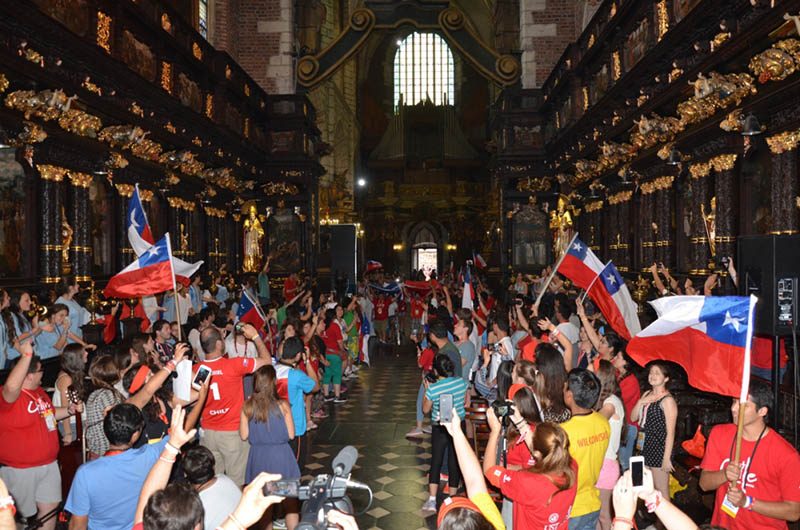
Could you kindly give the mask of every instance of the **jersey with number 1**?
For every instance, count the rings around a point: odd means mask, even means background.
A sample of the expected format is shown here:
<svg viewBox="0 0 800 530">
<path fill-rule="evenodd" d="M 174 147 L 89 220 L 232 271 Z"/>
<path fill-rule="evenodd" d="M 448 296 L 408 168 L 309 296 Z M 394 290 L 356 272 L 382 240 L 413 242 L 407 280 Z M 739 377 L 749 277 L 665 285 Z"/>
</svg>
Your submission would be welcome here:
<svg viewBox="0 0 800 530">
<path fill-rule="evenodd" d="M 207 430 L 222 431 L 236 431 L 239 427 L 241 410 L 244 400 L 243 377 L 255 371 L 256 359 L 243 357 L 235 358 L 219 358 L 200 362 L 198 368 L 204 366 L 212 371 L 208 394 L 201 417 L 202 427 Z"/>
</svg>

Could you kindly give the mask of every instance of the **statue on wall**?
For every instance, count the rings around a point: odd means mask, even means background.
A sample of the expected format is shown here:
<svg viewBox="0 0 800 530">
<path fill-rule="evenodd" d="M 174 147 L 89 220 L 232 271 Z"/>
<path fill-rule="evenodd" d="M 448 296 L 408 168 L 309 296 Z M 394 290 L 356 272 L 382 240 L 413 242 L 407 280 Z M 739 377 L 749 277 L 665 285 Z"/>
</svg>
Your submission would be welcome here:
<svg viewBox="0 0 800 530">
<path fill-rule="evenodd" d="M 701 203 L 701 213 L 706 231 L 710 252 L 712 257 L 716 256 L 716 244 L 715 240 L 716 236 L 716 197 L 712 197 L 710 204 L 710 209 L 707 214 L 705 209 L 705 205 Z"/>
<path fill-rule="evenodd" d="M 180 225 L 180 245 L 179 249 L 185 256 L 189 250 L 189 243 L 188 236 L 185 230 L 185 226 L 182 222 Z"/>
<path fill-rule="evenodd" d="M 557 204 L 557 209 L 550 212 L 550 223 L 549 225 L 553 235 L 553 247 L 554 257 L 557 259 L 565 252 L 574 234 L 573 207 L 569 204 L 567 199 L 564 195 L 560 195 Z"/>
<path fill-rule="evenodd" d="M 257 214 L 256 206 L 251 204 L 248 211 L 248 217 L 244 222 L 244 259 L 243 268 L 244 272 L 259 272 L 262 265 L 263 254 L 262 249 L 262 243 L 265 233 Z"/>
<path fill-rule="evenodd" d="M 307 0 L 298 2 L 298 11 L 297 15 L 298 25 L 298 30 L 297 35 L 301 48 L 300 55 L 312 55 L 320 51 L 321 39 L 321 29 L 327 15 L 327 10 L 324 4 L 321 0 Z"/>
<path fill-rule="evenodd" d="M 62 220 L 61 224 L 62 230 L 62 259 L 63 263 L 69 263 L 69 251 L 73 238 L 73 230 L 67 220 L 64 207 L 62 206 L 61 212 Z"/>
</svg>

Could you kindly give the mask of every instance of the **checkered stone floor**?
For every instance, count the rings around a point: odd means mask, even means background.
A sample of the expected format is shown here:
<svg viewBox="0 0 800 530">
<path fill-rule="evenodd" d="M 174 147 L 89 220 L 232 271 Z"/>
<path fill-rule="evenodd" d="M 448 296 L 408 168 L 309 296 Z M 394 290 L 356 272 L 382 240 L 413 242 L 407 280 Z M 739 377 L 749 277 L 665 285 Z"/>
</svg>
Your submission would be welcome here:
<svg viewBox="0 0 800 530">
<path fill-rule="evenodd" d="M 350 389 L 347 395 L 349 401 L 342 405 L 327 404 L 330 414 L 308 438 L 309 454 L 303 474 L 306 481 L 318 473 L 330 473 L 332 460 L 344 446 L 353 445 L 358 449 L 360 457 L 352 473 L 353 478 L 371 485 L 374 497 L 373 503 L 367 512 L 357 517 L 359 527 L 363 529 L 394 530 L 435 529 L 435 515 L 421 513 L 420 509 L 427 496 L 427 472 L 429 468 L 431 444 L 429 436 L 412 442 L 404 436 L 415 425 L 415 406 L 420 377 L 412 352 L 404 352 L 399 358 L 394 355 L 374 359 L 371 368 L 362 368 L 357 378 L 345 383 Z M 364 510 L 368 497 L 364 492 L 356 492 L 351 496 L 357 513 Z"/>
</svg>

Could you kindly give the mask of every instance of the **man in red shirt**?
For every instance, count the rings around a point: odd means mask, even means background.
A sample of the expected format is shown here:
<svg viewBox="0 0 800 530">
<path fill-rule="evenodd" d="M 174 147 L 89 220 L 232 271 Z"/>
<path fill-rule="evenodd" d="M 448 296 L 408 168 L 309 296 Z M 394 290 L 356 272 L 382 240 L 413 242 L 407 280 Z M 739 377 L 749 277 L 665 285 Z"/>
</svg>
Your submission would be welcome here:
<svg viewBox="0 0 800 530">
<path fill-rule="evenodd" d="M 225 358 L 225 344 L 219 331 L 214 326 L 201 331 L 200 340 L 206 358 L 196 367 L 205 366 L 212 371 L 207 399 L 201 417 L 203 432 L 201 443 L 214 454 L 216 474 L 225 473 L 238 485 L 244 484 L 246 466 L 249 450 L 249 444 L 242 441 L 239 435 L 240 414 L 244 399 L 243 377 L 254 372 L 260 367 L 271 363 L 270 355 L 256 329 L 251 324 L 244 324 L 243 335 L 255 344 L 258 352 L 258 358 Z"/>
<path fill-rule="evenodd" d="M 390 301 L 388 297 L 378 294 L 371 297 L 373 304 L 373 309 L 374 315 L 373 322 L 374 328 L 381 342 L 386 342 L 386 336 L 388 316 L 388 309 Z"/>
<path fill-rule="evenodd" d="M 0 477 L 6 483 L 10 493 L 15 499 L 18 511 L 27 518 L 44 515 L 56 509 L 61 501 L 61 477 L 57 461 L 59 449 L 58 421 L 65 419 L 81 410 L 81 405 L 55 408 L 46 392 L 41 388 L 42 366 L 38 357 L 33 355 L 32 344 L 28 342 L 14 345 L 21 354 L 2 388 L 0 404 Z M 45 530 L 55 529 L 56 518 L 52 517 L 41 526 Z"/>
<path fill-rule="evenodd" d="M 767 426 L 766 419 L 772 406 L 772 392 L 768 385 L 753 379 L 750 384 L 750 392 L 744 410 L 744 423 L 740 462 L 732 464 L 739 411 L 738 399 L 732 403 L 733 424 L 716 425 L 710 433 L 701 467 L 700 487 L 706 491 L 716 490 L 715 504 L 711 524 L 732 530 L 788 529 L 787 521 L 797 521 L 800 517 L 800 456 L 796 449 L 775 431 Z"/>
<path fill-rule="evenodd" d="M 415 330 L 418 336 L 422 331 L 422 319 L 425 308 L 425 302 L 423 298 L 417 294 L 413 294 L 410 303 L 411 328 L 412 332 Z"/>
<path fill-rule="evenodd" d="M 285 301 L 291 300 L 298 294 L 299 282 L 297 273 L 291 273 L 284 281 L 283 293 Z"/>
</svg>

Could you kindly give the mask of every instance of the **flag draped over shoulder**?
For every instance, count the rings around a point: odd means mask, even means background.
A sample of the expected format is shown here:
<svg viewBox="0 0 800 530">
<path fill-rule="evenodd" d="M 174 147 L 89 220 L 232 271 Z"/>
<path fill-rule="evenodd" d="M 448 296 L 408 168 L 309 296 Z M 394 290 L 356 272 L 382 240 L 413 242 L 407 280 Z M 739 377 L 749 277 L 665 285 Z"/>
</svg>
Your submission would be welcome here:
<svg viewBox="0 0 800 530">
<path fill-rule="evenodd" d="M 752 314 L 755 302 L 754 297 L 668 296 L 650 302 L 658 314 L 658 319 L 634 337 L 628 345 L 627 352 L 634 360 L 643 365 L 654 360 L 672 361 L 681 365 L 687 373 L 689 382 L 694 388 L 737 398 L 742 392 L 746 396 L 746 386 L 749 380 L 749 343 L 752 337 Z"/>
<path fill-rule="evenodd" d="M 132 298 L 150 295 L 175 288 L 175 281 L 171 258 L 171 249 L 168 232 L 163 238 L 153 245 L 136 260 L 110 279 L 104 291 L 105 297 Z"/>
<path fill-rule="evenodd" d="M 137 183 L 133 195 L 129 201 L 126 218 L 128 239 L 131 246 L 137 256 L 140 257 L 152 247 L 154 240 L 145 211 L 142 204 Z M 197 272 L 204 262 L 200 261 L 193 263 L 189 263 L 172 256 L 174 273 L 178 281 L 187 286 L 190 284 L 190 277 Z"/>
</svg>

